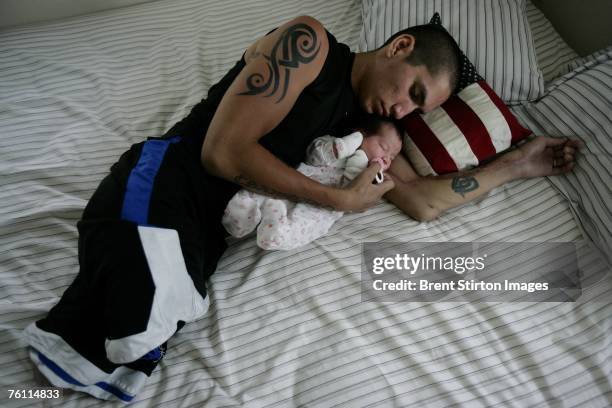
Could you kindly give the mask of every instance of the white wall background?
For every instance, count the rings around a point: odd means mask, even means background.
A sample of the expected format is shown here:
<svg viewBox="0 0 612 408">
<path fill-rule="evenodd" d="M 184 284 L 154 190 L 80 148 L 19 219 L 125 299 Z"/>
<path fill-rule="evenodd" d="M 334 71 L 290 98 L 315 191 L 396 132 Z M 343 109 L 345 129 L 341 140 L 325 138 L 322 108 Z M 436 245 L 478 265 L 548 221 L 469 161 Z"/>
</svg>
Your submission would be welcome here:
<svg viewBox="0 0 612 408">
<path fill-rule="evenodd" d="M 541 9 L 550 20 L 559 33 L 577 53 L 584 56 L 605 46 L 612 45 L 612 0 L 532 0 L 537 7 Z"/>
</svg>

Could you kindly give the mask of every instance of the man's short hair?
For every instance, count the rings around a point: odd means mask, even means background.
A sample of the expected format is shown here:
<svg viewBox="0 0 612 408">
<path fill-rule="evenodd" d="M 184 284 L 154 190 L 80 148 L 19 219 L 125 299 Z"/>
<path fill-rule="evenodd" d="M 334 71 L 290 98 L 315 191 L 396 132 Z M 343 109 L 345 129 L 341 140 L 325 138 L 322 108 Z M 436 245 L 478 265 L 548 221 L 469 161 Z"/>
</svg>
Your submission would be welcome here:
<svg viewBox="0 0 612 408">
<path fill-rule="evenodd" d="M 460 59 L 461 52 L 459 47 L 453 37 L 443 28 L 433 24 L 424 24 L 426 25 L 413 26 L 397 32 L 388 39 L 381 48 L 387 45 L 400 35 L 407 34 L 414 36 L 415 40 L 415 45 L 411 54 L 406 58 L 406 62 L 413 66 L 424 65 L 433 77 L 443 73 L 448 73 L 451 90 L 455 90 L 458 84 L 461 66 Z"/>
</svg>

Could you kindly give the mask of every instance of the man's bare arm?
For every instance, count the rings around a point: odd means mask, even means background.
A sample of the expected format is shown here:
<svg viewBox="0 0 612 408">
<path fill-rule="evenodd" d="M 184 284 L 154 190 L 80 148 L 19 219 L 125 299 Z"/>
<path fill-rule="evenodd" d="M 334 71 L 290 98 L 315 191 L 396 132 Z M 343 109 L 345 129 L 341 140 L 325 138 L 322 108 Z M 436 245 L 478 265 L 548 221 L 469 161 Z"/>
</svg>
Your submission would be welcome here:
<svg viewBox="0 0 612 408">
<path fill-rule="evenodd" d="M 447 210 L 472 201 L 499 186 L 515 179 L 561 174 L 572 170 L 576 152 L 580 145 L 578 141 L 546 137 L 538 137 L 499 157 L 490 163 L 473 170 L 440 176 L 419 177 L 401 154 L 392 164 L 390 172 L 396 184 L 395 188 L 387 193 L 385 197 L 412 218 L 422 221 L 435 219 Z"/>
<path fill-rule="evenodd" d="M 202 164 L 208 172 L 256 191 L 300 201 L 305 201 L 342 210 L 362 210 L 372 205 L 393 186 L 392 182 L 381 185 L 372 185 L 365 175 L 356 179 L 344 190 L 323 185 L 310 179 L 285 164 L 258 143 L 259 139 L 277 126 L 288 113 L 304 88 L 316 78 L 324 63 L 329 47 L 326 32 L 319 22 L 309 17 L 298 17 L 283 25 L 250 47 L 245 55 L 246 65 L 228 89 L 220 104 L 208 130 L 202 150 Z M 375 174 L 378 164 L 367 172 Z M 287 143 L 291 143 L 291 135 L 287 135 Z"/>
</svg>

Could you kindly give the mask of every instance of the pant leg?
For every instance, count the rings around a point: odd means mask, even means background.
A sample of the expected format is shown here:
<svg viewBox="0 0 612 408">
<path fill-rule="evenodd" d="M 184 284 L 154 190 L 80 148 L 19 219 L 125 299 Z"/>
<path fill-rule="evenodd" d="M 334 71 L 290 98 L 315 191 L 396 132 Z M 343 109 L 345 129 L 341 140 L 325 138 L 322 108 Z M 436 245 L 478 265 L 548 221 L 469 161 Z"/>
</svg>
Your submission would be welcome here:
<svg viewBox="0 0 612 408">
<path fill-rule="evenodd" d="M 24 333 L 26 340 L 32 347 L 30 356 L 43 374 L 55 385 L 87 392 L 99 398 L 129 401 L 137 394 L 165 351 L 165 343 L 182 324 L 200 318 L 209 306 L 205 290 L 203 269 L 205 253 L 202 236 L 196 233 L 182 207 L 189 199 L 176 180 L 180 172 L 175 166 L 166 166 L 167 162 L 179 161 L 169 149 L 171 141 L 165 146 L 156 140 L 132 148 L 114 168 L 113 173 L 105 178 L 90 201 L 79 224 L 79 273 L 60 301 L 45 318 L 29 326 Z M 155 199 L 172 195 L 170 200 Z"/>
</svg>

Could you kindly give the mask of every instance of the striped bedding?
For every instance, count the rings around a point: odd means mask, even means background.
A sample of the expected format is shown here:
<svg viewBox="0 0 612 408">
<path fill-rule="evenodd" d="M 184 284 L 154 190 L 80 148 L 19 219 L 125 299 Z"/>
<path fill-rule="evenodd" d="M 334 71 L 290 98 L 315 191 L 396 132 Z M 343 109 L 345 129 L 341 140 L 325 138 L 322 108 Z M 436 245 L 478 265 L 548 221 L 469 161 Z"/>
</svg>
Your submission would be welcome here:
<svg viewBox="0 0 612 408">
<path fill-rule="evenodd" d="M 548 83 L 560 75 L 568 72 L 572 69 L 569 65 L 572 61 L 578 58 L 577 53 L 565 42 L 542 12 L 530 1 L 530 0 L 526 0 L 526 14 L 531 30 L 536 54 L 538 59 L 538 63 L 545 81 Z"/>
<path fill-rule="evenodd" d="M 551 84 L 548 95 L 536 103 L 514 108 L 515 112 L 529 128 L 536 132 L 557 135 L 575 135 L 584 142 L 584 147 L 581 152 L 581 158 L 574 172 L 563 177 L 551 178 L 551 182 L 569 198 L 572 208 L 579 220 L 583 231 L 612 263 L 612 190 L 610 186 L 612 179 L 612 83 L 612 45 L 582 59 L 583 65 L 577 66 L 574 70 L 558 79 Z"/>
<path fill-rule="evenodd" d="M 544 79 L 539 68 L 532 35 L 526 15 L 526 5 L 525 0 L 397 0 L 362 0 L 362 11 L 365 28 L 361 31 L 359 45 L 361 50 L 370 51 L 378 48 L 394 33 L 411 26 L 428 23 L 435 13 L 439 13 L 442 24 L 456 40 L 458 44 L 480 74 L 506 104 L 517 104 L 539 98 L 545 90 Z"/>
<path fill-rule="evenodd" d="M 384 201 L 365 213 L 345 215 L 326 236 L 301 249 L 287 252 L 264 252 L 256 246 L 254 237 L 232 241 L 209 285 L 212 306 L 204 318 L 187 326 L 169 341 L 169 351 L 133 405 L 147 406 L 322 406 L 428 406 L 609 407 L 612 403 L 612 292 L 605 283 L 589 288 L 589 295 L 574 303 L 362 303 L 360 293 L 361 243 L 384 241 L 592 241 L 601 251 L 610 253 L 611 107 L 612 56 L 606 54 L 556 80 L 541 101 L 512 108 L 522 122 L 533 130 L 561 135 L 579 135 L 588 144 L 573 176 L 511 182 L 473 203 L 454 209 L 435 221 L 418 224 Z M 252 39 L 296 14 L 310 14 L 320 19 L 337 38 L 355 48 L 361 27 L 359 0 L 241 1 L 162 1 L 50 24 L 0 32 L 0 360 L 0 385 L 3 390 L 31 388 L 43 381 L 30 365 L 21 335 L 23 328 L 42 316 L 58 299 L 77 273 L 76 223 L 88 198 L 116 158 L 131 144 L 162 133 L 190 109 L 235 61 Z M 66 390 L 61 400 L 45 401 L 2 399 L 1 406 L 50 406 L 77 407 L 120 406 Z"/>
</svg>

